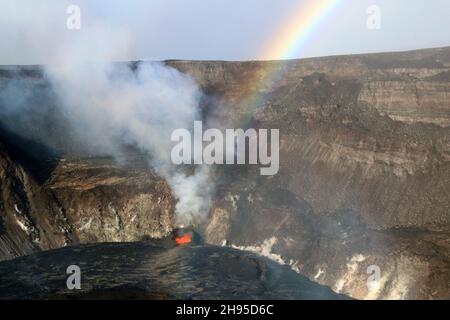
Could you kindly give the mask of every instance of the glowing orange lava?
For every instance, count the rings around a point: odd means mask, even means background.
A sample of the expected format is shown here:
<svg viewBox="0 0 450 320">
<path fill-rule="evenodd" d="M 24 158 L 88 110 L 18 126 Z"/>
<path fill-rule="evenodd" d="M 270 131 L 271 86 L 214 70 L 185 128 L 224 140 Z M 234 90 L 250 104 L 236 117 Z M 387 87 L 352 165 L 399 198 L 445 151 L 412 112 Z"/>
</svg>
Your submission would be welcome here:
<svg viewBox="0 0 450 320">
<path fill-rule="evenodd" d="M 190 243 L 192 240 L 192 235 L 189 233 L 187 233 L 180 237 L 176 237 L 175 240 L 177 244 L 178 245 L 182 245 Z"/>
</svg>

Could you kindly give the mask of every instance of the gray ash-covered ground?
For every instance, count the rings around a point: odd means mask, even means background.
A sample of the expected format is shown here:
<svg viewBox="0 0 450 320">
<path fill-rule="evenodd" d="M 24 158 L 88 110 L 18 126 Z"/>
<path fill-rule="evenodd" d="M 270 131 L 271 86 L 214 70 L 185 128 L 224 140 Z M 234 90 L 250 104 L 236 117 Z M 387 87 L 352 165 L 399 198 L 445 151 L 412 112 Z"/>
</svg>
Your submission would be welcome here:
<svg viewBox="0 0 450 320">
<path fill-rule="evenodd" d="M 346 296 L 337 294 L 327 287 L 319 285 L 296 273 L 289 268 L 253 254 L 229 248 L 205 245 L 174 246 L 173 240 L 165 239 L 131 243 L 110 243 L 69 247 L 38 253 L 0 263 L 0 299 L 180 299 L 346 299 Z M 69 290 L 66 285 L 67 277 L 66 270 L 69 265 L 78 265 L 81 270 L 81 290 Z"/>
</svg>

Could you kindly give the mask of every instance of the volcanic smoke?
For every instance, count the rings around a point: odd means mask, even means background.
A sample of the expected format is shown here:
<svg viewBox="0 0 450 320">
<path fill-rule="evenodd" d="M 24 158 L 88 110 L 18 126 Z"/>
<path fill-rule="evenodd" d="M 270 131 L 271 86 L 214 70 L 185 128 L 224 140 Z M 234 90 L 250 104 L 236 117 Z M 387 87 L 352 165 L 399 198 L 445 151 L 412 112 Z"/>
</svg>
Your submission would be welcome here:
<svg viewBox="0 0 450 320">
<path fill-rule="evenodd" d="M 55 50 L 55 64 L 44 67 L 45 79 L 40 82 L 10 82 L 0 98 L 2 104 L 9 107 L 0 111 L 0 116 L 16 119 L 15 126 L 11 126 L 17 133 L 28 138 L 35 138 L 35 132 L 49 132 L 47 117 L 53 117 L 52 122 L 67 124 L 67 132 L 92 155 L 110 155 L 119 160 L 124 158 L 123 146 L 133 146 L 146 155 L 150 168 L 168 181 L 177 200 L 176 211 L 176 223 L 189 225 L 193 220 L 197 221 L 203 219 L 209 211 L 212 187 L 208 168 L 198 165 L 193 173 L 185 174 L 171 162 L 170 155 L 172 146 L 171 133 L 177 128 L 190 128 L 193 122 L 200 118 L 199 102 L 202 96 L 201 90 L 192 78 L 162 63 L 156 62 L 143 62 L 132 65 L 125 63 L 113 63 L 133 50 L 132 40 L 124 30 L 109 26 L 105 28 L 101 23 L 91 25 L 73 38 L 73 42 L 61 41 L 61 46 Z M 56 100 L 55 109 L 52 113 L 46 104 L 37 105 L 41 85 L 50 86 Z M 17 126 L 17 123 L 33 124 L 33 131 L 27 131 L 27 126 Z M 46 140 L 49 135 L 44 134 L 39 138 Z M 52 145 L 51 141 L 44 141 L 48 145 Z"/>
</svg>

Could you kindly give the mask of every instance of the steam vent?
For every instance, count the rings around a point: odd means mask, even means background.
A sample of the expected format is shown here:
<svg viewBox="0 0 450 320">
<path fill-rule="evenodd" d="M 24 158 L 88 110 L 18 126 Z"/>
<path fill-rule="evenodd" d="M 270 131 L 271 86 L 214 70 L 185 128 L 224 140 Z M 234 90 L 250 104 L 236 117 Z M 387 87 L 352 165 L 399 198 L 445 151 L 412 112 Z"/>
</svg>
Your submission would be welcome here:
<svg viewBox="0 0 450 320">
<path fill-rule="evenodd" d="M 352 55 L 302 59 L 240 62 L 172 60 L 158 63 L 140 61 L 88 68 L 76 64 L 65 72 L 42 66 L 0 66 L 0 299 L 450 299 L 450 47 L 404 52 Z M 173 164 L 170 160 L 173 128 L 185 127 L 191 131 L 194 121 L 203 120 L 203 134 L 208 129 L 244 128 L 271 136 L 271 129 L 279 129 L 267 149 L 279 143 L 279 170 L 273 175 L 260 174 L 268 165 L 258 160 L 250 164 L 248 152 L 242 165 Z M 147 111 L 145 105 L 161 107 Z M 189 227 L 177 228 L 182 220 Z"/>
</svg>

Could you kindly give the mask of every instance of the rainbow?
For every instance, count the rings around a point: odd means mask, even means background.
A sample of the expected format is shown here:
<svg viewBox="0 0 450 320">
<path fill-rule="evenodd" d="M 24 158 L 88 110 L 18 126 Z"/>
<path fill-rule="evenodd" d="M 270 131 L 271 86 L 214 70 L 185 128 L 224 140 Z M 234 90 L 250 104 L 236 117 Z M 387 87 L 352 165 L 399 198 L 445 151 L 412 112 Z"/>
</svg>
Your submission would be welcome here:
<svg viewBox="0 0 450 320">
<path fill-rule="evenodd" d="M 344 0 L 306 0 L 300 1 L 300 5 L 294 10 L 292 16 L 280 27 L 263 47 L 258 58 L 260 60 L 278 60 L 276 61 L 269 61 L 264 74 L 256 72 L 250 81 L 252 83 L 250 91 L 247 93 L 244 105 L 244 111 L 240 119 L 240 123 L 247 123 L 256 107 L 260 105 L 264 97 L 264 93 L 268 92 L 273 85 L 281 80 L 287 68 L 285 63 L 279 61 L 293 58 L 295 56 L 299 56 L 323 24 L 335 11 Z"/>
<path fill-rule="evenodd" d="M 309 0 L 307 1 L 301 1 L 299 7 L 294 10 L 293 14 L 281 28 L 275 32 L 273 39 L 271 38 L 267 45 L 263 49 L 259 60 L 279 60 L 292 58 L 296 54 L 298 55 L 301 51 L 308 43 L 321 26 L 338 7 L 343 0 Z"/>
</svg>

